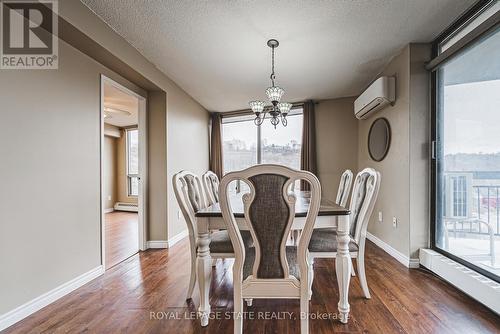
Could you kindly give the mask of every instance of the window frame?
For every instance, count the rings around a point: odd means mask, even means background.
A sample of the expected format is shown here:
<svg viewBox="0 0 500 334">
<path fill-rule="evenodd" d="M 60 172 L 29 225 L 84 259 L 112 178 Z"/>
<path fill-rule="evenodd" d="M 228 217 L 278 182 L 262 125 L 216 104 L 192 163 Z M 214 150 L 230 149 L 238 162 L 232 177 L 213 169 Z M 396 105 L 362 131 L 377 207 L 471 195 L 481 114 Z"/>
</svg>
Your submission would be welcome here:
<svg viewBox="0 0 500 334">
<path fill-rule="evenodd" d="M 223 116 L 222 127 L 226 124 L 230 123 L 239 122 L 251 122 L 253 126 L 257 127 L 256 132 L 256 165 L 262 164 L 262 131 L 261 126 L 256 126 L 253 122 L 253 118 L 250 117 L 254 114 L 248 112 L 244 112 L 242 113 L 225 116 Z M 292 117 L 300 115 L 304 116 L 303 115 L 303 105 L 297 105 L 292 107 L 287 117 Z M 242 115 L 252 119 L 246 120 L 241 120 Z M 239 120 L 230 121 L 231 118 L 236 119 L 234 118 L 239 118 Z M 224 175 L 227 172 L 223 170 Z M 267 117 L 265 121 L 269 121 Z M 221 139 L 224 141 L 224 138 Z M 277 126 L 281 126 L 281 124 Z"/>
<path fill-rule="evenodd" d="M 140 179 L 139 174 L 139 173 L 135 174 L 131 174 L 129 171 L 130 167 L 130 156 L 129 133 L 132 131 L 137 131 L 138 134 L 138 127 L 131 127 L 125 129 L 125 134 L 126 156 L 126 166 L 127 188 L 127 197 L 136 198 L 138 198 L 139 194 L 138 192 L 137 195 L 132 193 L 132 179 L 135 178 Z"/>
<path fill-rule="evenodd" d="M 494 0 L 480 0 L 442 32 L 432 43 L 432 59 L 427 68 L 431 73 L 430 77 L 431 101 L 431 139 L 430 174 L 431 189 L 430 204 L 430 248 L 456 262 L 477 272 L 482 275 L 500 283 L 500 278 L 494 274 L 443 249 L 436 246 L 436 229 L 439 218 L 438 203 L 438 188 L 437 179 L 438 171 L 437 147 L 439 126 L 438 122 L 439 112 L 438 98 L 439 94 L 438 69 L 450 59 L 451 59 L 472 47 L 485 36 L 486 36 L 498 26 L 498 22 L 485 29 L 484 22 L 467 33 L 453 45 L 449 48 L 456 47 L 457 51 L 450 54 L 450 56 L 440 61 L 435 67 L 431 65 L 438 56 L 443 55 L 440 51 L 441 44 L 457 34 L 460 29 L 464 27 L 472 20 L 494 3 Z M 470 39 L 471 35 L 474 38 L 467 43 L 460 45 L 460 40 Z"/>
</svg>

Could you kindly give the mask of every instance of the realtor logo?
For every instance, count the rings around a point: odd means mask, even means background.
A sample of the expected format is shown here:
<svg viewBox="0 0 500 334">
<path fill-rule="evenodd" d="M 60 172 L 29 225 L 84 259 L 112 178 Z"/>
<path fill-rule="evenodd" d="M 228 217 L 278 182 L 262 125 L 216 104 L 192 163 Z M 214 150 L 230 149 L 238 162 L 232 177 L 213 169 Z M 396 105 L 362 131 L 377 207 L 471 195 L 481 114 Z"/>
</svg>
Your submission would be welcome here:
<svg viewBox="0 0 500 334">
<path fill-rule="evenodd" d="M 58 20 L 58 5 L 57 0 L 25 1 L 4 0 L 0 0 L 0 8 L 1 30 L 0 69 L 58 69 L 58 40 L 57 36 Z"/>
</svg>

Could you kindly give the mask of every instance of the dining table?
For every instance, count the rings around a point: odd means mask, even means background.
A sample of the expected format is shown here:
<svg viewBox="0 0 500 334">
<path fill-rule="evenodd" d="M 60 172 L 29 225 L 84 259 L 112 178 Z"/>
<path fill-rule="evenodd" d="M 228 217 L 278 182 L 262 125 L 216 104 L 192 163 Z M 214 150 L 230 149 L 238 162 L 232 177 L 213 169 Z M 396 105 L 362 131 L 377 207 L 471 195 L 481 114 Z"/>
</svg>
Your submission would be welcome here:
<svg viewBox="0 0 500 334">
<path fill-rule="evenodd" d="M 346 323 L 349 317 L 350 307 L 348 301 L 348 292 L 351 275 L 351 263 L 348 245 L 350 241 L 349 231 L 350 219 L 350 210 L 323 198 L 321 204 L 314 228 L 336 228 L 337 232 L 336 236 L 338 245 L 337 256 L 335 260 L 337 278 L 339 290 L 339 296 L 338 309 L 341 322 Z M 211 284 L 212 261 L 210 255 L 210 236 L 212 230 L 223 230 L 227 228 L 226 224 L 223 218 L 219 202 L 195 212 L 197 231 L 196 239 L 197 251 L 197 273 L 200 296 L 200 302 L 198 313 L 202 326 L 207 326 L 210 318 L 209 292 Z M 291 230 L 303 230 L 310 201 L 309 193 L 305 191 L 295 191 L 296 200 L 295 207 L 295 218 L 292 224 Z M 240 230 L 249 230 L 244 214 L 244 209 L 241 192 L 229 194 L 229 201 L 234 215 Z"/>
</svg>

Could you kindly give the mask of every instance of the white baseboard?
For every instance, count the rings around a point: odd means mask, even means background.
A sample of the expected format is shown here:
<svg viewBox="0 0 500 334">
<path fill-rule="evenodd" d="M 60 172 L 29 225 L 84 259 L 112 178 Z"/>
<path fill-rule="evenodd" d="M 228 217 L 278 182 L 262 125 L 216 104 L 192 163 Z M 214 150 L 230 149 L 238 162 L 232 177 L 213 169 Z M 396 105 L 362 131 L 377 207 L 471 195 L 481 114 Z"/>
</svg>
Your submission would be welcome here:
<svg viewBox="0 0 500 334">
<path fill-rule="evenodd" d="M 114 212 L 114 208 L 106 208 L 108 209 L 104 209 L 104 213 L 109 213 Z"/>
<path fill-rule="evenodd" d="M 6 313 L 0 315 L 0 331 L 14 324 L 55 301 L 80 287 L 104 273 L 104 267 L 101 265 L 79 276 L 32 300 Z"/>
<path fill-rule="evenodd" d="M 150 249 L 159 249 L 168 248 L 168 241 L 166 240 L 149 240 L 151 241 L 147 241 L 147 248 Z"/>
<path fill-rule="evenodd" d="M 408 268 L 419 268 L 419 259 L 411 259 L 388 244 L 372 234 L 367 231 L 367 239 L 371 241 L 386 252 Z"/>
<path fill-rule="evenodd" d="M 147 248 L 158 249 L 164 249 L 172 247 L 174 245 L 183 239 L 188 236 L 188 231 L 187 229 L 182 232 L 167 240 L 152 240 L 147 242 Z"/>
<path fill-rule="evenodd" d="M 173 237 L 168 240 L 168 248 L 172 247 L 174 245 L 183 239 L 188 236 L 188 231 L 187 229 L 180 233 L 179 233 Z"/>
<path fill-rule="evenodd" d="M 420 249 L 420 261 L 422 265 L 467 294 L 492 310 L 500 315 L 500 285 L 492 280 L 456 262 L 437 252 L 430 249 Z"/>
</svg>

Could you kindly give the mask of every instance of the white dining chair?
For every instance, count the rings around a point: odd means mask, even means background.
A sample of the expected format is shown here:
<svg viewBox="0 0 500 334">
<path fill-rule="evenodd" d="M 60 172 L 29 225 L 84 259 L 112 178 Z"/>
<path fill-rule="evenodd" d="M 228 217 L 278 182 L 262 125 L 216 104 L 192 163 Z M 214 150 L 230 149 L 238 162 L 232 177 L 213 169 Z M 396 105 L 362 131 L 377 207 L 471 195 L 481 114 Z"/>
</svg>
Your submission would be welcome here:
<svg viewBox="0 0 500 334">
<path fill-rule="evenodd" d="M 349 251 L 351 258 L 357 258 L 357 265 L 358 275 L 363 292 L 367 299 L 371 298 L 366 278 L 365 267 L 365 245 L 367 228 L 379 191 L 381 179 L 380 173 L 371 168 L 366 168 L 357 174 L 354 184 L 350 206 L 350 233 Z M 312 281 L 314 277 L 313 268 L 312 264 L 315 258 L 335 258 L 337 254 L 337 235 L 335 230 L 327 229 L 317 229 L 313 231 L 309 245 L 310 267 L 310 276 L 311 278 L 309 292 L 311 296 L 312 292 Z"/>
<path fill-rule="evenodd" d="M 219 179 L 217 175 L 213 172 L 209 170 L 210 171 L 208 171 L 202 175 L 202 181 L 204 188 L 208 205 L 212 205 L 219 202 Z"/>
<path fill-rule="evenodd" d="M 300 299 L 301 321 L 301 334 L 308 333 L 309 303 L 309 286 L 308 245 L 320 206 L 321 196 L 321 187 L 318 179 L 310 172 L 293 170 L 284 166 L 263 164 L 251 167 L 242 171 L 229 173 L 222 178 L 220 188 L 220 206 L 234 248 L 235 260 L 233 268 L 234 302 L 234 333 L 242 333 L 243 323 L 243 300 L 284 298 L 289 299 Z M 289 186 L 297 180 L 306 180 L 311 186 L 311 196 L 305 224 L 298 247 L 286 245 L 295 215 L 295 196 Z M 254 243 L 254 248 L 247 249 L 230 205 L 228 188 L 230 183 L 239 179 L 249 186 L 250 190 L 242 196 L 244 208 L 244 221 L 250 230 Z"/>
<path fill-rule="evenodd" d="M 173 175 L 173 185 L 175 196 L 186 223 L 188 230 L 191 257 L 190 278 L 186 300 L 191 299 L 196 282 L 196 266 L 197 248 L 196 243 L 197 227 L 195 213 L 200 210 L 207 207 L 207 204 L 204 197 L 200 178 L 195 174 L 188 171 L 182 171 Z M 225 231 L 215 231 L 210 234 L 210 254 L 213 259 L 224 258 L 234 258 L 234 251 L 228 233 Z M 251 234 L 247 232 L 242 234 L 245 246 L 250 248 L 252 241 Z"/>
<path fill-rule="evenodd" d="M 353 174 L 351 170 L 347 169 L 346 169 L 341 176 L 341 177 L 335 203 L 343 207 L 346 207 L 348 199 L 351 189 L 353 177 Z"/>
</svg>

